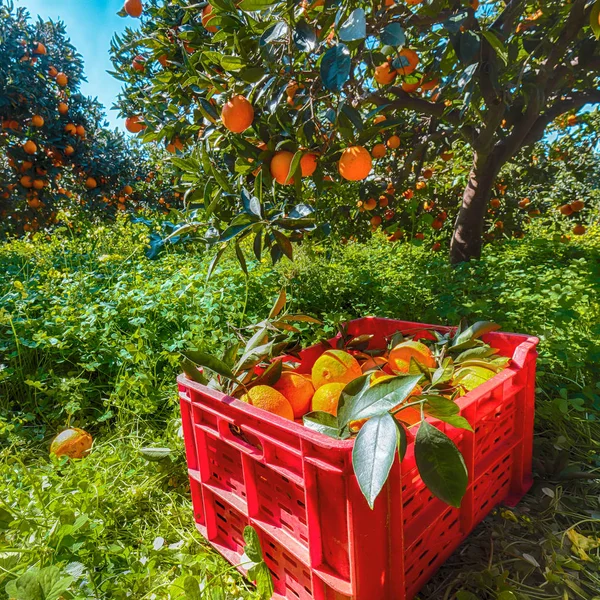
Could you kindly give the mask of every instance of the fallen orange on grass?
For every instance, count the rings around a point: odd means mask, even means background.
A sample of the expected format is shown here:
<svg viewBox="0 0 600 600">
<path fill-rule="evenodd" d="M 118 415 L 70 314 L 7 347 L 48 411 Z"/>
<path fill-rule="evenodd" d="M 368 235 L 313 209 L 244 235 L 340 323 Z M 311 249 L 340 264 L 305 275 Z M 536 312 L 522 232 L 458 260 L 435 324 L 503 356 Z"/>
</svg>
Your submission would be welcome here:
<svg viewBox="0 0 600 600">
<path fill-rule="evenodd" d="M 50 449 L 50 453 L 58 457 L 63 456 L 67 456 L 71 458 L 81 458 L 88 454 L 93 444 L 93 439 L 91 435 L 82 429 L 74 427 L 61 431 L 53 440 Z"/>
</svg>

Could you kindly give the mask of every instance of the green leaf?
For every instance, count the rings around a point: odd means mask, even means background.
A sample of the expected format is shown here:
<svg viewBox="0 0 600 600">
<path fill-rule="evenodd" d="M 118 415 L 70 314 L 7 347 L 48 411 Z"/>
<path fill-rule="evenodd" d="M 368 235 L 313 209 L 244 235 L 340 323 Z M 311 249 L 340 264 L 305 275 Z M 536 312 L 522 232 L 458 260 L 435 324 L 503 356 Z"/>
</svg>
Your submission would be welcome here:
<svg viewBox="0 0 600 600">
<path fill-rule="evenodd" d="M 229 193 L 233 193 L 233 190 L 226 176 L 213 164 L 211 164 L 211 172 L 218 184 L 225 192 Z"/>
<path fill-rule="evenodd" d="M 207 272 L 207 281 L 209 280 L 220 259 L 225 251 L 226 247 L 221 247 L 223 248 L 219 249 L 211 261 Z"/>
<path fill-rule="evenodd" d="M 400 46 L 404 46 L 406 42 L 406 38 L 402 26 L 397 22 L 393 22 L 385 26 L 381 33 L 381 39 L 382 43 L 386 45 L 390 45 L 396 47 Z"/>
<path fill-rule="evenodd" d="M 394 418 L 387 412 L 381 415 L 372 417 L 364 424 L 355 440 L 352 455 L 353 468 L 361 490 L 371 508 L 384 485 L 387 479 L 395 458 L 398 441 L 398 429 Z"/>
<path fill-rule="evenodd" d="M 340 439 L 340 434 L 337 417 L 322 411 L 313 411 L 303 416 L 303 424 L 308 428 L 324 434 L 336 439 Z"/>
<path fill-rule="evenodd" d="M 188 359 L 197 364 L 207 368 L 227 378 L 236 379 L 232 371 L 225 362 L 207 353 L 200 351 L 186 350 L 181 353 Z"/>
<path fill-rule="evenodd" d="M 302 157 L 304 153 L 300 149 L 294 153 L 294 154 L 291 162 L 286 180 L 286 183 L 288 183 L 293 179 L 295 175 L 299 175 L 299 171 L 300 163 Z"/>
<path fill-rule="evenodd" d="M 354 41 L 366 38 L 366 21 L 365 12 L 363 8 L 358 8 L 352 11 L 344 23 L 339 29 L 339 35 L 340 39 L 346 42 Z"/>
<path fill-rule="evenodd" d="M 288 31 L 288 24 L 284 21 L 279 21 L 274 25 L 266 29 L 262 35 L 259 42 L 259 46 L 265 46 L 275 42 L 285 42 L 287 37 Z"/>
<path fill-rule="evenodd" d="M 317 37 L 313 28 L 302 18 L 297 24 L 293 32 L 292 38 L 295 44 L 301 52 L 308 53 L 312 52 L 315 48 L 317 43 Z"/>
<path fill-rule="evenodd" d="M 245 65 L 244 61 L 240 57 L 234 56 L 224 55 L 220 57 L 220 62 L 223 69 L 230 72 L 240 71 Z"/>
<path fill-rule="evenodd" d="M 490 30 L 481 32 L 483 35 L 492 48 L 493 48 L 498 56 L 503 62 L 506 66 L 508 63 L 508 52 L 506 48 L 499 38 Z"/>
<path fill-rule="evenodd" d="M 473 429 L 467 419 L 458 414 L 456 415 L 452 415 L 440 417 L 437 417 L 438 419 L 451 425 L 457 428 L 464 429 L 473 433 Z"/>
<path fill-rule="evenodd" d="M 293 250 L 292 245 L 288 237 L 280 231 L 273 229 L 272 232 L 279 247 L 283 253 L 289 260 L 293 261 Z"/>
<path fill-rule="evenodd" d="M 185 374 L 192 380 L 198 383 L 205 385 L 208 383 L 208 379 L 204 375 L 203 373 L 199 371 L 196 365 L 186 357 L 182 357 L 181 366 Z"/>
<path fill-rule="evenodd" d="M 202 600 L 202 594 L 198 580 L 192 576 L 187 576 L 184 581 L 183 586 L 186 600 Z"/>
<path fill-rule="evenodd" d="M 395 377 L 365 388 L 337 409 L 341 427 L 345 427 L 350 421 L 368 418 L 393 409 L 400 404 L 411 394 L 421 377 L 420 375 Z"/>
<path fill-rule="evenodd" d="M 262 11 L 267 9 L 274 4 L 275 4 L 276 0 L 242 0 L 237 6 L 242 10 L 247 12 Z"/>
<path fill-rule="evenodd" d="M 455 358 L 455 363 L 460 363 L 464 361 L 476 359 L 487 358 L 496 354 L 497 354 L 498 350 L 490 347 L 486 345 L 482 345 L 477 347 L 468 349 L 464 351 Z"/>
<path fill-rule="evenodd" d="M 248 270 L 245 258 L 243 251 L 240 246 L 238 242 L 235 245 L 235 250 L 236 256 L 241 267 L 246 276 L 248 276 Z"/>
<path fill-rule="evenodd" d="M 13 515 L 6 509 L 0 506 L 0 530 L 4 530 L 8 529 L 9 525 L 14 521 Z"/>
<path fill-rule="evenodd" d="M 341 91 L 344 84 L 349 79 L 351 68 L 351 59 L 349 50 L 345 44 L 337 44 L 329 49 L 323 56 L 320 65 L 320 72 L 321 78 L 326 89 L 337 92 Z"/>
<path fill-rule="evenodd" d="M 450 505 L 458 508 L 466 491 L 468 482 L 468 474 L 464 460 L 455 444 L 442 432 L 426 421 L 422 421 L 419 427 L 415 441 L 415 457 L 418 469 L 423 481 L 433 495 Z"/>
<path fill-rule="evenodd" d="M 479 321 L 466 329 L 452 339 L 452 349 L 457 349 L 460 345 L 470 341 L 472 341 L 490 332 L 500 329 L 500 326 L 495 323 L 487 321 Z"/>
<path fill-rule="evenodd" d="M 250 222 L 242 224 L 234 225 L 230 225 L 221 235 L 219 239 L 220 242 L 226 242 L 232 239 L 241 233 L 245 231 L 254 225 L 254 221 L 250 221 Z M 249 215 L 244 215 L 248 216 L 249 219 Z"/>
<path fill-rule="evenodd" d="M 260 376 L 247 385 L 247 390 L 257 385 L 266 385 L 271 386 L 277 382 L 280 379 L 283 367 L 283 360 L 274 360 Z"/>
<path fill-rule="evenodd" d="M 424 395 L 420 398 L 425 399 L 424 409 L 427 414 L 436 418 L 440 418 L 444 416 L 457 415 L 460 411 L 459 406 L 451 400 L 439 395 Z"/>
<path fill-rule="evenodd" d="M 244 552 L 251 561 L 257 563 L 263 561 L 263 555 L 259 537 L 256 531 L 253 527 L 248 525 L 244 529 L 243 534 L 244 542 L 245 540 Z"/>
<path fill-rule="evenodd" d="M 403 425 L 394 418 L 395 423 L 397 428 L 397 445 L 400 462 L 403 460 L 406 452 L 407 446 L 407 442 L 406 431 Z"/>
<path fill-rule="evenodd" d="M 140 449 L 140 454 L 148 460 L 152 462 L 156 462 L 164 459 L 172 454 L 174 452 L 168 448 L 163 448 L 147 447 Z"/>
<path fill-rule="evenodd" d="M 435 386 L 447 383 L 451 380 L 454 373 L 454 366 L 450 360 L 446 359 L 444 362 L 445 364 L 440 367 L 433 373 L 431 381 L 431 385 Z"/>
<path fill-rule="evenodd" d="M 59 568 L 55 566 L 50 566 L 39 569 L 36 567 L 31 567 L 22 575 L 8 583 L 5 588 L 8 596 L 17 600 L 56 600 L 70 587 L 74 580 L 71 575 L 63 576 Z"/>
<path fill-rule="evenodd" d="M 248 572 L 249 577 L 253 579 L 256 583 L 257 591 L 261 599 L 262 600 L 270 600 L 274 593 L 274 588 L 271 574 L 269 569 L 264 561 L 251 568 Z"/>
</svg>

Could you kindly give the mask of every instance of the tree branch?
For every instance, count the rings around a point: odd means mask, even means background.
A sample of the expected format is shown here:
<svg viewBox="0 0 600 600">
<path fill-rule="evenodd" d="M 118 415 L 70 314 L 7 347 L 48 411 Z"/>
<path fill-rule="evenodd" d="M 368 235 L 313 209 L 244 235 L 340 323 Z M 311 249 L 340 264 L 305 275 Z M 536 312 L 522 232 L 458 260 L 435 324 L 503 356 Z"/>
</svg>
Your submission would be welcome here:
<svg viewBox="0 0 600 600">
<path fill-rule="evenodd" d="M 546 128 L 554 119 L 567 112 L 578 109 L 588 104 L 600 104 L 600 90 L 589 90 L 585 92 L 575 93 L 568 97 L 555 103 L 537 118 L 523 142 L 522 147 L 534 144 L 542 137 Z"/>
<path fill-rule="evenodd" d="M 526 3 L 525 0 L 510 0 L 506 5 L 503 11 L 498 16 L 490 28 L 500 33 L 505 37 L 514 30 L 514 25 L 516 20 L 524 11 L 526 7 Z"/>
<path fill-rule="evenodd" d="M 586 9 L 587 0 L 574 0 L 572 7 L 567 18 L 564 26 L 557 39 L 554 43 L 536 78 L 536 86 L 545 88 L 548 81 L 551 77 L 555 68 L 560 62 L 568 47 L 577 36 L 586 23 L 589 16 L 590 7 Z"/>
<path fill-rule="evenodd" d="M 373 103 L 378 106 L 383 106 L 383 113 L 404 109 L 412 110 L 421 114 L 439 118 L 455 127 L 460 134 L 467 142 L 472 144 L 477 134 L 473 126 L 465 124 L 461 116 L 459 111 L 455 110 L 448 111 L 444 104 L 431 102 L 420 98 L 414 97 L 407 93 L 400 87 L 393 86 L 387 89 L 397 98 L 393 100 L 377 94 L 371 94 L 362 101 L 368 103 Z"/>
</svg>

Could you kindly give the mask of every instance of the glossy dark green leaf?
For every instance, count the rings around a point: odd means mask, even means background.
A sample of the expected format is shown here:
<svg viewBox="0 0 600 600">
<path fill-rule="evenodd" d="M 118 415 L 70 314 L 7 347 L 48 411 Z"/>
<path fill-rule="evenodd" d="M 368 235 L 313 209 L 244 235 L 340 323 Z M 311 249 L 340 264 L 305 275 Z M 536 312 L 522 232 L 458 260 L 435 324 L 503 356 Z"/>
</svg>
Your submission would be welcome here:
<svg viewBox="0 0 600 600">
<path fill-rule="evenodd" d="M 346 42 L 354 41 L 366 38 L 366 21 L 365 12 L 363 8 L 358 8 L 353 10 L 343 24 L 339 29 L 339 35 L 340 39 Z"/>
<path fill-rule="evenodd" d="M 225 251 L 225 247 L 223 247 L 218 250 L 213 258 L 210 263 L 209 266 L 207 273 L 207 280 L 209 280 L 216 267 L 218 263 Z"/>
<path fill-rule="evenodd" d="M 181 366 L 184 372 L 189 378 L 198 383 L 205 385 L 208 383 L 208 380 L 202 372 L 198 370 L 197 366 L 191 361 L 184 356 L 181 362 Z"/>
<path fill-rule="evenodd" d="M 403 402 L 411 394 L 421 377 L 420 375 L 411 375 L 402 377 L 395 377 L 362 389 L 359 393 L 343 404 L 343 409 L 338 406 L 338 416 L 341 427 L 345 427 L 350 421 L 367 418 L 391 410 Z"/>
<path fill-rule="evenodd" d="M 288 31 L 288 25 L 284 21 L 280 21 L 265 30 L 265 31 L 262 35 L 259 42 L 260 46 L 264 46 L 276 42 L 285 42 L 287 37 Z"/>
<path fill-rule="evenodd" d="M 361 490 L 371 508 L 384 485 L 388 477 L 391 468 L 395 459 L 398 441 L 398 431 L 395 420 L 388 412 L 381 415 L 370 418 L 362 427 L 355 440 L 352 453 L 352 459 L 354 471 Z"/>
<path fill-rule="evenodd" d="M 340 435 L 337 418 L 329 413 L 318 411 L 313 411 L 303 416 L 303 424 L 308 428 L 326 435 L 333 438 L 339 439 Z"/>
<path fill-rule="evenodd" d="M 337 92 L 341 91 L 344 84 L 349 78 L 351 69 L 351 59 L 349 50 L 345 44 L 338 44 L 328 49 L 322 59 L 320 65 L 320 72 L 321 78 L 326 89 Z"/>
<path fill-rule="evenodd" d="M 223 376 L 231 379 L 235 379 L 233 372 L 227 364 L 221 360 L 205 352 L 192 350 L 186 350 L 181 353 L 187 358 L 196 364 L 207 368 Z"/>
<path fill-rule="evenodd" d="M 381 39 L 382 43 L 392 46 L 396 47 L 405 45 L 406 39 L 404 31 L 400 23 L 396 22 L 392 22 L 384 27 L 381 33 Z"/>
<path fill-rule="evenodd" d="M 256 231 L 254 240 L 253 245 L 253 249 L 256 259 L 260 262 L 262 255 L 262 228 Z"/>
<path fill-rule="evenodd" d="M 243 251 L 240 246 L 238 242 L 235 245 L 235 250 L 236 256 L 241 267 L 246 276 L 248 276 L 248 270 L 247 265 Z"/>
<path fill-rule="evenodd" d="M 415 457 L 418 469 L 424 483 L 434 495 L 451 506 L 459 507 L 467 488 L 468 480 L 468 474 L 464 460 L 455 444 L 442 432 L 424 420 L 420 425 L 415 441 Z"/>
<path fill-rule="evenodd" d="M 267 10 L 269 8 L 277 1 L 275 0 L 241 0 L 237 6 L 240 9 L 247 12 L 251 12 Z"/>
<path fill-rule="evenodd" d="M 293 32 L 292 38 L 295 44 L 300 51 L 306 53 L 310 53 L 315 49 L 317 40 L 316 34 L 313 28 L 302 18 L 297 24 Z"/>
<path fill-rule="evenodd" d="M 477 339 L 482 336 L 493 331 L 500 329 L 498 324 L 488 321 L 479 321 L 466 329 L 452 339 L 452 346 L 455 350 L 465 343 Z"/>
<path fill-rule="evenodd" d="M 220 235 L 219 241 L 226 242 L 232 239 L 248 229 L 254 225 L 254 221 L 249 222 L 236 225 L 231 225 Z"/>
<path fill-rule="evenodd" d="M 272 386 L 280 379 L 283 367 L 283 360 L 275 360 L 271 362 L 271 363 L 259 377 L 252 381 L 252 383 L 248 385 L 248 388 L 253 387 L 257 385 L 263 385 Z"/>
<path fill-rule="evenodd" d="M 349 120 L 359 133 L 363 130 L 364 126 L 360 112 L 349 104 L 344 103 L 342 107 L 342 112 Z"/>
<path fill-rule="evenodd" d="M 281 251 L 288 259 L 293 260 L 293 250 L 292 245 L 288 237 L 281 232 L 275 229 L 272 230 L 272 231 L 277 243 L 277 245 Z"/>
</svg>

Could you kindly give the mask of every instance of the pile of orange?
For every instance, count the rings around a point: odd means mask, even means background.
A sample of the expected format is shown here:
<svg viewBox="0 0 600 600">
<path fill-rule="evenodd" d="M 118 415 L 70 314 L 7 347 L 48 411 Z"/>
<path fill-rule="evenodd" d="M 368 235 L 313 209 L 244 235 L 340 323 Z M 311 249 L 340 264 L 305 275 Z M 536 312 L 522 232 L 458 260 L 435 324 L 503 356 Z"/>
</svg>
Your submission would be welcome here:
<svg viewBox="0 0 600 600">
<path fill-rule="evenodd" d="M 370 386 L 377 385 L 397 375 L 406 375 L 409 371 L 411 360 L 415 360 L 427 368 L 436 368 L 437 364 L 432 351 L 423 343 L 413 340 L 407 340 L 397 345 L 390 351 L 378 356 L 337 349 L 326 350 L 314 363 L 310 373 L 302 373 L 291 370 L 284 370 L 279 380 L 271 386 L 259 384 L 251 388 L 240 398 L 245 402 L 289 420 L 301 421 L 302 417 L 311 411 L 321 411 L 336 416 L 341 395 L 347 384 L 366 374 L 370 374 Z M 410 426 L 420 420 L 420 411 L 408 406 L 395 414 L 397 418 Z M 357 431 L 365 421 L 349 424 L 352 430 Z M 422 391 L 417 385 L 412 395 L 419 395 Z"/>
</svg>

